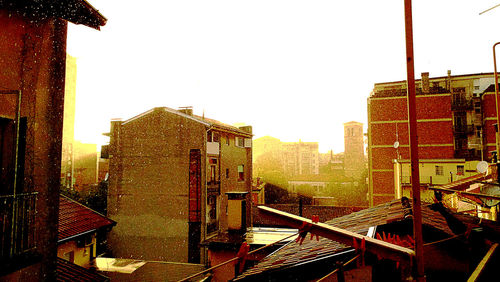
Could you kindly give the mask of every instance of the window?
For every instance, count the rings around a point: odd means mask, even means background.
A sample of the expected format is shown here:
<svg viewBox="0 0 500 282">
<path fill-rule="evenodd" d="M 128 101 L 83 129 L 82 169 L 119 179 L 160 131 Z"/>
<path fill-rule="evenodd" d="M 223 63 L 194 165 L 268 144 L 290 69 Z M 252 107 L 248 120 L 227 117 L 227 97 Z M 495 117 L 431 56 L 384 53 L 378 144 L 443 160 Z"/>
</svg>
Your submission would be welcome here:
<svg viewBox="0 0 500 282">
<path fill-rule="evenodd" d="M 220 141 L 220 134 L 218 132 L 214 132 L 212 135 L 212 142 L 214 142 L 219 143 Z"/>
<path fill-rule="evenodd" d="M 245 180 L 244 175 L 244 165 L 238 165 L 238 181 L 243 181 Z"/>
<path fill-rule="evenodd" d="M 226 178 L 229 178 L 229 170 L 230 169 L 226 168 Z"/>
<path fill-rule="evenodd" d="M 216 158 L 209 158 L 209 171 L 207 175 L 207 182 L 210 184 L 216 184 L 219 180 L 218 163 L 218 159 Z"/>
<path fill-rule="evenodd" d="M 217 195 L 215 194 L 209 194 L 207 197 L 206 217 L 207 227 L 207 234 L 213 233 L 214 232 L 218 230 L 218 212 L 217 199 Z"/>
<path fill-rule="evenodd" d="M 230 143 L 230 135 L 227 135 L 226 141 L 226 145 L 228 145 L 229 147 Z"/>
<path fill-rule="evenodd" d="M 234 144 L 238 147 L 244 147 L 244 138 L 239 137 L 235 137 L 236 139 L 236 143 Z"/>
<path fill-rule="evenodd" d="M 208 131 L 210 132 L 207 132 L 207 142 L 212 142 L 212 131 Z"/>
<path fill-rule="evenodd" d="M 457 175 L 464 175 L 464 166 L 462 165 L 458 165 L 457 168 Z"/>
<path fill-rule="evenodd" d="M 72 263 L 74 263 L 74 251 L 69 251 L 71 252 L 64 253 L 63 258 L 64 259 Z"/>
<path fill-rule="evenodd" d="M 436 176 L 440 176 L 444 175 L 443 168 L 443 166 L 435 166 L 435 172 Z"/>
</svg>

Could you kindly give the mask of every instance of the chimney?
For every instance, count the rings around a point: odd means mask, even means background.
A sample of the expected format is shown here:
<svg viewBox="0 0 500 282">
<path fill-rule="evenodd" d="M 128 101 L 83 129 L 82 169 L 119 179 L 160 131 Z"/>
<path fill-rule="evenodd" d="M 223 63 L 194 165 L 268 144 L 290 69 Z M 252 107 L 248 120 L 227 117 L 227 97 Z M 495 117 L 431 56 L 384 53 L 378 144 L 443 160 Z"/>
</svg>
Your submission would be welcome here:
<svg viewBox="0 0 500 282">
<path fill-rule="evenodd" d="M 428 94 L 429 92 L 429 72 L 422 72 L 421 75 L 421 81 L 422 91 L 424 94 Z"/>
<path fill-rule="evenodd" d="M 252 126 L 242 126 L 238 127 L 238 128 L 243 131 L 251 134 L 252 132 Z"/>
<path fill-rule="evenodd" d="M 192 116 L 193 116 L 193 108 L 192 106 L 189 106 L 185 107 L 179 107 L 178 111 L 187 115 Z"/>
</svg>

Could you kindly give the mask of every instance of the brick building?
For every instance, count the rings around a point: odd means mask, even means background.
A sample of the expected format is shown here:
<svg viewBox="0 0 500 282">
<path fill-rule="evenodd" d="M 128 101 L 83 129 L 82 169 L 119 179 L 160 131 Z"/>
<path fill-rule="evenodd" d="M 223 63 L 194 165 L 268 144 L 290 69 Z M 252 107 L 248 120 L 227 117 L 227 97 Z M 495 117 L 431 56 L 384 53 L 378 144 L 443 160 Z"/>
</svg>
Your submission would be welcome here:
<svg viewBox="0 0 500 282">
<path fill-rule="evenodd" d="M 106 19 L 84 0 L 59 1 L 56 6 L 53 1 L 44 0 L 38 1 L 0 1 L 0 179 L 0 281 L 55 281 L 57 246 L 57 236 L 63 119 L 66 57 L 67 21 L 88 26 L 97 29 L 106 23 Z"/>
<path fill-rule="evenodd" d="M 177 111 L 166 107 L 152 109 L 126 121 L 112 121 L 109 148 L 103 148 L 103 152 L 109 151 L 109 173 L 108 216 L 119 223 L 110 236 L 110 246 L 115 257 L 130 257 L 141 259 L 186 262 L 200 262 L 206 259 L 204 250 L 199 247 L 200 242 L 227 230 L 228 224 L 226 214 L 228 203 L 226 192 L 247 192 L 246 203 L 250 207 L 252 165 L 251 126 L 237 128 L 209 119 L 193 115 L 192 109 L 188 108 Z M 250 225 L 250 208 L 247 208 L 244 226 Z"/>
<path fill-rule="evenodd" d="M 430 78 L 428 73 L 422 73 L 422 79 L 416 81 L 417 132 L 419 145 L 419 157 L 421 161 L 432 165 L 432 169 L 421 171 L 420 178 L 425 180 L 422 185 L 443 184 L 455 179 L 467 176 L 464 168 L 471 167 L 470 162 L 483 160 L 490 160 L 495 149 L 495 131 L 493 125 L 496 121 L 493 74 L 473 74 L 452 76 L 450 70 L 447 76 Z M 369 165 L 369 192 L 370 206 L 391 200 L 402 193 L 395 188 L 398 181 L 403 178 L 395 177 L 397 163 L 405 163 L 409 158 L 409 147 L 407 105 L 407 85 L 405 80 L 396 82 L 376 83 L 368 101 L 368 143 Z M 425 171 L 429 171 L 427 176 Z"/>
</svg>

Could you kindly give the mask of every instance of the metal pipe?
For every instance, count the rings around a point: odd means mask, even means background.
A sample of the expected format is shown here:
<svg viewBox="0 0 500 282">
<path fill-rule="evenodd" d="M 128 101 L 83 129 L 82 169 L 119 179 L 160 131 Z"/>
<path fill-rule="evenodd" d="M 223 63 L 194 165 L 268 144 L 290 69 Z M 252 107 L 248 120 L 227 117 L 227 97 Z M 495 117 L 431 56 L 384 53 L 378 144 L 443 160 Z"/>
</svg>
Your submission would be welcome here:
<svg viewBox="0 0 500 282">
<path fill-rule="evenodd" d="M 421 204 L 420 193 L 419 165 L 418 148 L 417 128 L 416 109 L 416 95 L 414 73 L 413 31 L 412 30 L 412 7 L 411 0 L 405 0 L 405 25 L 407 68 L 407 98 L 410 142 L 411 176 L 413 206 L 413 220 L 415 247 L 416 281 L 425 281 L 424 258 L 423 249 L 422 226 Z"/>
</svg>

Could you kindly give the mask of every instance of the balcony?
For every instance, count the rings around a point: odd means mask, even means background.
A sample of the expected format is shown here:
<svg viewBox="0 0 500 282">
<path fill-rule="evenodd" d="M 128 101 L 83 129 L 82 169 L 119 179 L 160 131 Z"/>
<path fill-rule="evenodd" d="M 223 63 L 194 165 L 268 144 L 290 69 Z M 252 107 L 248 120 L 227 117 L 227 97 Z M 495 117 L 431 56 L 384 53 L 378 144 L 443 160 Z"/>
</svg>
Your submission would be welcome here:
<svg viewBox="0 0 500 282">
<path fill-rule="evenodd" d="M 0 226 L 1 230 L 0 235 L 0 261 L 6 261 L 34 250 L 36 247 L 35 233 L 36 235 L 36 226 L 35 222 L 36 218 L 36 212 L 37 192 L 14 195 L 0 195 Z"/>
<path fill-rule="evenodd" d="M 421 185 L 426 184 L 433 184 L 432 176 L 430 176 L 420 175 L 420 183 Z M 411 184 L 411 176 L 401 176 L 401 182 L 403 185 L 407 184 L 405 185 Z"/>
<path fill-rule="evenodd" d="M 454 126 L 453 124 L 453 131 L 455 135 L 470 135 L 474 133 L 474 126 L 472 125 L 455 124 Z"/>
<path fill-rule="evenodd" d="M 210 194 L 220 194 L 220 181 L 210 180 L 212 181 L 207 181 L 207 192 Z"/>
<path fill-rule="evenodd" d="M 454 156 L 456 158 L 460 158 L 464 159 L 468 161 L 473 160 L 480 160 L 481 158 L 481 154 L 480 150 L 470 149 L 457 149 L 456 151 L 455 149 Z"/>
<path fill-rule="evenodd" d="M 451 110 L 454 111 L 464 111 L 473 110 L 473 101 L 470 99 L 452 99 Z"/>
</svg>

